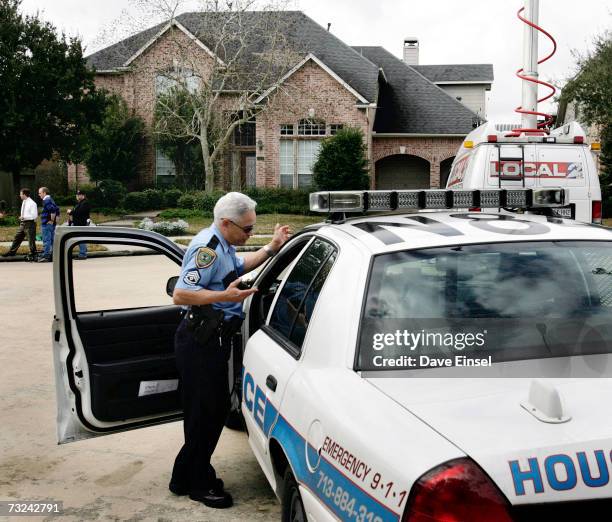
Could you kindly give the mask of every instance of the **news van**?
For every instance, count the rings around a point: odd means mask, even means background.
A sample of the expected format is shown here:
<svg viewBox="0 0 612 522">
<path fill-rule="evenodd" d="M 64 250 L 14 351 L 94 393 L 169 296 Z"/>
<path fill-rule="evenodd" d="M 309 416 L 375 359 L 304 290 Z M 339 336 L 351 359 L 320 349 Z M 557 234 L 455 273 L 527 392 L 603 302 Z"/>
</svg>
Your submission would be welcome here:
<svg viewBox="0 0 612 522">
<path fill-rule="evenodd" d="M 577 122 L 572 122 L 547 133 L 543 131 L 535 132 L 524 132 L 500 129 L 488 121 L 467 135 L 453 162 L 445 188 L 455 190 L 533 188 L 565 188 L 569 203 L 563 207 L 552 210 L 554 216 L 575 219 L 582 222 L 600 224 L 602 216 L 602 199 L 598 172 L 593 151 L 598 149 L 598 144 L 588 145 L 584 131 Z"/>
</svg>

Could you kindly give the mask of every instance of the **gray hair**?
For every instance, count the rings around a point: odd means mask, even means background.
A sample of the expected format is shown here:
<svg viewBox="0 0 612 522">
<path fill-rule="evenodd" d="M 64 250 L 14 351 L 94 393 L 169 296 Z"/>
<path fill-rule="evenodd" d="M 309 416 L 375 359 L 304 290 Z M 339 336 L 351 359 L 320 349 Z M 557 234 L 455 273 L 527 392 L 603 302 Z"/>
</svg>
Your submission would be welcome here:
<svg viewBox="0 0 612 522">
<path fill-rule="evenodd" d="M 229 192 L 220 198 L 216 203 L 213 211 L 214 215 L 214 223 L 218 228 L 221 224 L 221 220 L 225 218 L 234 221 L 238 221 L 246 213 L 250 211 L 254 211 L 257 203 L 249 197 L 239 192 Z"/>
</svg>

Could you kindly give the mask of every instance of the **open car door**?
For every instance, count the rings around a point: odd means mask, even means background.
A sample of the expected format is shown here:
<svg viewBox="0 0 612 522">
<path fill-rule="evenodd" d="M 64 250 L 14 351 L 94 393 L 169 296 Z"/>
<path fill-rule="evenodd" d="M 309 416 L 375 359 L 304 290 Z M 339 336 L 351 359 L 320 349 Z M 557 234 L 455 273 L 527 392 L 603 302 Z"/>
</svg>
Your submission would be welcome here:
<svg viewBox="0 0 612 522">
<path fill-rule="evenodd" d="M 167 278 L 179 275 L 184 252 L 177 244 L 156 233 L 134 229 L 107 227 L 57 227 L 53 256 L 55 316 L 52 327 L 53 347 L 58 414 L 57 418 L 58 440 L 63 443 L 176 420 L 182 417 L 179 384 L 174 355 L 174 334 L 181 318 L 181 310 L 166 293 Z M 93 258 L 83 261 L 72 259 L 78 251 L 78 243 L 97 244 L 109 250 L 122 250 L 121 245 L 128 246 L 138 254 L 157 254 L 152 255 Z"/>
</svg>

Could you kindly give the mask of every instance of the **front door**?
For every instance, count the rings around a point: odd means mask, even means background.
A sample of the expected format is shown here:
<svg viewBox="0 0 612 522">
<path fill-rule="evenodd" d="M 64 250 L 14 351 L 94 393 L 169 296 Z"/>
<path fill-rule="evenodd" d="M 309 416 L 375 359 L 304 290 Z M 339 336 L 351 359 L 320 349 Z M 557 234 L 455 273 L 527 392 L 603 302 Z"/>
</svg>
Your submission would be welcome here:
<svg viewBox="0 0 612 522">
<path fill-rule="evenodd" d="M 180 419 L 182 415 L 178 375 L 175 365 L 173 344 L 174 334 L 181 318 L 180 309 L 165 292 L 168 278 L 179 274 L 183 253 L 180 247 L 159 234 L 139 230 L 108 227 L 58 227 L 54 247 L 54 281 L 55 315 L 52 327 L 55 374 L 58 408 L 58 440 L 62 443 Z M 96 258 L 94 253 L 85 261 L 72 260 L 80 242 L 98 245 L 108 253 L 118 253 L 128 248 L 140 255 Z"/>
</svg>

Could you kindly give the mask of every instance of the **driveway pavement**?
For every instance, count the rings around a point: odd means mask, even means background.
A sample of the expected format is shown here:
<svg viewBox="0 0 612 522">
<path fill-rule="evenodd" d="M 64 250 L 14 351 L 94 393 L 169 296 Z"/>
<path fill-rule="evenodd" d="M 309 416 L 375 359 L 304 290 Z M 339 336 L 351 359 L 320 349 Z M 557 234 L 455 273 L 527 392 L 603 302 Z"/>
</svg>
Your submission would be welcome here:
<svg viewBox="0 0 612 522">
<path fill-rule="evenodd" d="M 176 497 L 168 492 L 167 485 L 174 457 L 182 442 L 182 424 L 175 423 L 58 446 L 56 442 L 55 421 L 56 412 L 50 328 L 53 315 L 52 264 L 1 263 L 0 271 L 0 500 L 34 500 L 49 499 L 63 501 L 65 512 L 60 520 L 118 520 L 271 521 L 280 519 L 280 507 L 249 448 L 245 433 L 225 430 L 212 463 L 234 496 L 236 505 L 230 510 L 213 510 L 183 497 Z M 119 285 L 129 295 L 133 290 L 139 300 L 147 301 L 149 287 L 154 300 L 159 298 L 159 290 L 154 282 L 158 280 L 164 286 L 168 269 L 160 255 L 90 259 L 79 263 L 83 281 L 92 281 L 92 285 L 83 284 L 78 293 L 86 303 L 109 301 L 121 308 L 120 297 L 114 298 L 111 284 Z M 137 275 L 145 273 L 151 284 L 143 288 Z M 104 290 L 107 296 L 98 295 Z"/>
</svg>

